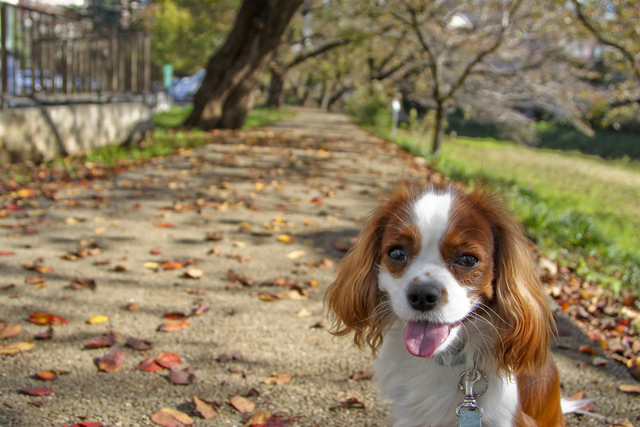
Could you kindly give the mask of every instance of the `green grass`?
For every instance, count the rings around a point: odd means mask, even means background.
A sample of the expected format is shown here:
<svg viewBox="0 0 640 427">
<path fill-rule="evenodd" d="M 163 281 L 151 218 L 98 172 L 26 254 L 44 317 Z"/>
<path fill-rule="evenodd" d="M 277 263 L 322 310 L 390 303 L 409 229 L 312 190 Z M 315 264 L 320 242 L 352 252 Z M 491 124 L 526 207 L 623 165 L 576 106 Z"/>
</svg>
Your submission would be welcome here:
<svg viewBox="0 0 640 427">
<path fill-rule="evenodd" d="M 640 228 L 640 171 L 621 164 L 573 152 L 569 153 L 552 150 L 531 148 L 489 138 L 445 138 L 440 159 L 434 159 L 429 152 L 429 145 L 412 137 L 409 133 L 401 131 L 396 137 L 390 139 L 387 129 L 373 129 L 375 133 L 398 144 L 414 154 L 427 158 L 435 168 L 451 178 L 473 185 L 478 181 L 488 182 L 507 196 L 531 238 L 535 240 L 543 253 L 563 264 L 573 268 L 588 279 L 604 284 L 616 291 L 623 287 L 640 291 L 640 238 L 637 232 Z"/>
<path fill-rule="evenodd" d="M 154 124 L 153 136 L 144 141 L 139 145 L 130 145 L 110 146 L 97 149 L 86 155 L 86 161 L 101 163 L 107 167 L 111 167 L 121 161 L 128 160 L 134 161 L 167 156 L 174 153 L 176 149 L 197 147 L 208 143 L 206 133 L 198 129 L 183 129 L 179 128 L 191 111 L 191 107 L 175 107 L 167 111 L 155 114 L 153 118 Z M 268 125 L 291 117 L 296 115 L 289 111 L 257 108 L 249 112 L 242 128 L 244 130 Z"/>
</svg>

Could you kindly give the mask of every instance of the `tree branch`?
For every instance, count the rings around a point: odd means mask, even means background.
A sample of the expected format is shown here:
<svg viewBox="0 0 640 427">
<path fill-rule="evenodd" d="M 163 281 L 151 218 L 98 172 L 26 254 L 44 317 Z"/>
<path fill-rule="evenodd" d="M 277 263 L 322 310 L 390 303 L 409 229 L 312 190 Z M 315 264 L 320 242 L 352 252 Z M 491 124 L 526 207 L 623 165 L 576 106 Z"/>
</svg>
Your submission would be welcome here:
<svg viewBox="0 0 640 427">
<path fill-rule="evenodd" d="M 354 40 L 350 38 L 346 38 L 348 39 L 337 40 L 326 43 L 311 51 L 299 54 L 298 56 L 291 61 L 287 68 L 291 68 L 313 57 L 317 56 L 337 47 L 347 45 Z"/>
<path fill-rule="evenodd" d="M 577 15 L 580 20 L 597 39 L 604 44 L 616 48 L 631 64 L 631 66 L 635 75 L 640 82 L 640 65 L 631 52 L 621 44 L 614 40 L 606 37 L 590 22 L 586 15 L 582 4 L 577 0 L 572 0 L 573 5 L 575 6 Z"/>
</svg>

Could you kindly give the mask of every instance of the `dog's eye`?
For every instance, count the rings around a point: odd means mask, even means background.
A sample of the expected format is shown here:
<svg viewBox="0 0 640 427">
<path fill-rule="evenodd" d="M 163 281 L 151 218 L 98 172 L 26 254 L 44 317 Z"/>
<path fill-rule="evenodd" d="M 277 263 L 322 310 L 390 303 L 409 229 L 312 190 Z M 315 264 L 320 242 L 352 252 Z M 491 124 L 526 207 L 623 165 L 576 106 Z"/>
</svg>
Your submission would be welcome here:
<svg viewBox="0 0 640 427">
<path fill-rule="evenodd" d="M 399 247 L 394 247 L 388 251 L 387 255 L 390 260 L 391 261 L 395 263 L 401 263 L 407 260 L 407 256 L 406 252 L 403 248 Z"/>
<path fill-rule="evenodd" d="M 458 265 L 463 267 L 470 268 L 476 267 L 479 263 L 479 261 L 475 256 L 466 254 L 463 254 L 458 257 L 454 262 Z"/>
</svg>

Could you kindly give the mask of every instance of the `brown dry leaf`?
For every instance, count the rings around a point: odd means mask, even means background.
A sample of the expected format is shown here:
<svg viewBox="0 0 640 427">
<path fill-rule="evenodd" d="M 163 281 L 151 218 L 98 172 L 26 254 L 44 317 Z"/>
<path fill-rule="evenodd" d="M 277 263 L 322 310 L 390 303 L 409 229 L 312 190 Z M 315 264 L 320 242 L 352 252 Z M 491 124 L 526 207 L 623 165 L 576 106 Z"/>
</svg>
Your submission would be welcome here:
<svg viewBox="0 0 640 427">
<path fill-rule="evenodd" d="M 243 355 L 241 350 L 230 350 L 223 353 L 222 353 L 218 356 L 217 360 L 219 363 L 223 363 L 232 360 L 236 360 L 240 361 L 244 360 Z"/>
<path fill-rule="evenodd" d="M 193 373 L 197 368 L 191 366 L 186 368 L 178 370 L 172 370 L 168 376 L 168 380 L 172 383 L 178 385 L 190 385 L 195 379 L 195 374 Z"/>
<path fill-rule="evenodd" d="M 30 350 L 34 348 L 35 344 L 28 342 L 16 342 L 0 346 L 0 354 L 4 354 L 13 355 L 17 354 L 21 352 Z"/>
<path fill-rule="evenodd" d="M 351 375 L 350 379 L 353 381 L 357 381 L 362 380 L 371 379 L 373 371 L 369 369 L 370 370 L 358 371 Z"/>
<path fill-rule="evenodd" d="M 45 340 L 52 339 L 54 336 L 54 330 L 53 326 L 50 325 L 47 331 L 45 332 L 39 333 L 35 335 L 35 339 L 41 340 Z"/>
<path fill-rule="evenodd" d="M 255 425 L 264 425 L 268 421 L 271 416 L 271 414 L 265 411 L 258 411 L 243 423 L 248 426 Z"/>
<path fill-rule="evenodd" d="M 81 277 L 75 277 L 69 285 L 69 288 L 76 290 L 87 289 L 96 290 L 97 286 L 96 281 L 93 279 Z"/>
<path fill-rule="evenodd" d="M 97 365 L 100 370 L 110 373 L 119 370 L 122 366 L 125 356 L 121 351 L 116 348 L 112 348 L 104 354 L 106 355 L 97 361 Z"/>
<path fill-rule="evenodd" d="M 181 312 L 168 312 L 163 315 L 164 320 L 165 319 L 174 320 L 184 319 L 186 316 L 187 315 Z"/>
<path fill-rule="evenodd" d="M 160 326 L 159 330 L 166 332 L 171 332 L 183 330 L 189 328 L 189 324 L 188 317 L 184 319 L 174 320 L 167 320 Z"/>
<path fill-rule="evenodd" d="M 171 408 L 165 407 L 153 414 L 150 417 L 153 422 L 163 427 L 182 427 L 189 426 L 193 424 L 193 420 L 185 413 Z"/>
<path fill-rule="evenodd" d="M 622 421 L 615 424 L 610 425 L 609 427 L 634 427 L 633 423 L 631 423 L 629 419 L 626 419 Z"/>
<path fill-rule="evenodd" d="M 276 384 L 277 385 L 281 385 L 289 383 L 292 379 L 293 375 L 289 373 L 279 373 L 274 376 L 267 378 L 263 381 L 265 384 L 270 385 Z"/>
<path fill-rule="evenodd" d="M 359 409 L 363 409 L 367 407 L 366 403 L 363 402 L 363 401 L 356 397 L 351 397 L 346 400 L 339 405 L 337 406 L 331 407 L 330 410 L 342 409 L 346 408 L 349 409 L 354 408 Z"/>
<path fill-rule="evenodd" d="M 254 402 L 244 397 L 237 395 L 232 398 L 229 402 L 235 409 L 242 413 L 248 413 L 254 411 L 256 406 Z"/>
<path fill-rule="evenodd" d="M 195 395 L 193 399 L 196 407 L 196 411 L 206 420 L 211 419 L 219 415 L 219 414 L 212 402 L 205 401 L 196 396 Z"/>
<path fill-rule="evenodd" d="M 152 346 L 152 342 L 147 340 L 141 340 L 137 338 L 133 337 L 130 337 L 126 343 L 126 347 L 127 346 L 136 350 L 140 351 L 144 351 L 150 349 Z"/>
<path fill-rule="evenodd" d="M 184 276 L 189 278 L 198 279 L 203 276 L 203 270 L 193 268 L 188 270 L 184 273 Z"/>
<path fill-rule="evenodd" d="M 640 383 L 637 383 L 633 384 L 623 384 L 618 387 L 619 390 L 628 393 L 636 393 L 640 394 Z"/>
<path fill-rule="evenodd" d="M 11 338 L 18 336 L 22 331 L 22 324 L 12 324 L 6 321 L 0 320 L 0 339 L 4 339 Z"/>
<path fill-rule="evenodd" d="M 121 309 L 131 311 L 138 311 L 140 310 L 140 306 L 136 303 L 134 302 L 130 302 L 125 305 L 121 306 Z"/>
<path fill-rule="evenodd" d="M 116 344 L 119 338 L 119 334 L 113 331 L 109 331 L 108 333 L 101 337 L 93 340 L 87 343 L 85 347 L 94 349 L 97 348 L 111 347 Z"/>
<path fill-rule="evenodd" d="M 119 272 L 125 272 L 129 270 L 129 267 L 124 265 L 117 265 L 114 267 L 114 271 Z"/>
</svg>

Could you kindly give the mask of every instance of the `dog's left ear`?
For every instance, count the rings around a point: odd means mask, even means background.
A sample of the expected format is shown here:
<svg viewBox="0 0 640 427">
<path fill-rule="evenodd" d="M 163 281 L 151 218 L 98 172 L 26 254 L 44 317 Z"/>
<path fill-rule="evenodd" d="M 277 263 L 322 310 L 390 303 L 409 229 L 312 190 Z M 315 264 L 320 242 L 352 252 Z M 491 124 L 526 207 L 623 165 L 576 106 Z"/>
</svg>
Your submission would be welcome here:
<svg viewBox="0 0 640 427">
<path fill-rule="evenodd" d="M 554 320 L 537 274 L 529 241 L 524 235 L 524 228 L 503 201 L 496 197 L 489 196 L 492 202 L 484 205 L 493 228 L 495 249 L 494 256 L 495 263 L 494 282 L 496 307 L 498 327 L 500 339 L 496 347 L 496 357 L 502 364 L 501 368 L 514 373 L 533 373 L 542 368 L 547 362 L 551 330 Z"/>
</svg>

